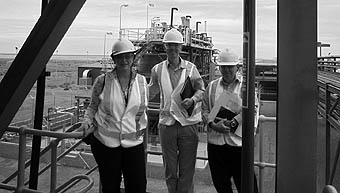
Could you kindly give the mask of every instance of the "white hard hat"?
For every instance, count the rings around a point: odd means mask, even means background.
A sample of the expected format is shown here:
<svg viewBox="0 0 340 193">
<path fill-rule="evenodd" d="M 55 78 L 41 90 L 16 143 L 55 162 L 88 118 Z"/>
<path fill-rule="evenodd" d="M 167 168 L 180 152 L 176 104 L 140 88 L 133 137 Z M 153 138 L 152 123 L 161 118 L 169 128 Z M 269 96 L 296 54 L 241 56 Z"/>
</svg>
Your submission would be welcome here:
<svg viewBox="0 0 340 193">
<path fill-rule="evenodd" d="M 239 64 L 240 61 L 239 60 L 236 54 L 235 54 L 231 52 L 227 49 L 223 51 L 218 55 L 217 65 L 222 66 L 234 66 L 238 64 Z"/>
<path fill-rule="evenodd" d="M 173 28 L 173 29 L 170 30 L 166 32 L 163 39 L 163 43 L 174 43 L 183 44 L 183 37 L 181 33 L 177 30 Z"/>
<path fill-rule="evenodd" d="M 131 41 L 124 39 L 122 39 L 117 41 L 113 44 L 112 51 L 112 55 L 115 56 L 120 54 L 134 52 L 136 51 L 134 46 Z"/>
</svg>

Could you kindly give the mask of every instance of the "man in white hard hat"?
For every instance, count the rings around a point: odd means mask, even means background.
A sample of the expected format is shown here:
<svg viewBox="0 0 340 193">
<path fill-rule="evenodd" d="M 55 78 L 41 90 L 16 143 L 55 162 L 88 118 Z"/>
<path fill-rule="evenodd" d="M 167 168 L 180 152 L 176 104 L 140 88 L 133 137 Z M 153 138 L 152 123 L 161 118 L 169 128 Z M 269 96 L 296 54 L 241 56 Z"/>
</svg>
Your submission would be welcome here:
<svg viewBox="0 0 340 193">
<path fill-rule="evenodd" d="M 241 188 L 241 177 L 242 133 L 242 95 L 241 91 L 242 85 L 242 75 L 238 70 L 238 57 L 227 49 L 219 54 L 217 64 L 221 73 L 222 77 L 219 78 L 210 82 L 204 94 L 202 107 L 203 119 L 208 128 L 208 161 L 214 186 L 218 193 L 233 193 L 231 182 L 231 178 L 233 178 L 234 183 L 239 193 Z M 258 119 L 258 101 L 256 96 L 255 101 L 256 108 L 255 111 L 255 128 L 257 127 Z M 254 175 L 254 193 L 258 192 L 256 180 Z"/>
<path fill-rule="evenodd" d="M 202 121 L 201 116 L 201 102 L 204 91 L 204 83 L 195 65 L 192 63 L 181 58 L 180 54 L 183 42 L 183 37 L 181 33 L 175 29 L 171 29 L 164 35 L 163 42 L 168 59 L 154 66 L 151 71 L 151 79 L 149 85 L 150 95 L 150 99 L 160 92 L 161 103 L 160 107 L 159 122 L 160 140 L 162 148 L 165 171 L 166 182 L 169 193 L 193 193 L 193 177 L 195 169 L 196 158 L 198 142 L 198 133 L 197 129 L 198 123 Z M 192 86 L 194 91 L 192 96 L 187 98 L 181 98 L 181 91 L 184 85 L 186 79 L 188 79 Z M 188 110 L 193 107 L 193 110 Z"/>
</svg>

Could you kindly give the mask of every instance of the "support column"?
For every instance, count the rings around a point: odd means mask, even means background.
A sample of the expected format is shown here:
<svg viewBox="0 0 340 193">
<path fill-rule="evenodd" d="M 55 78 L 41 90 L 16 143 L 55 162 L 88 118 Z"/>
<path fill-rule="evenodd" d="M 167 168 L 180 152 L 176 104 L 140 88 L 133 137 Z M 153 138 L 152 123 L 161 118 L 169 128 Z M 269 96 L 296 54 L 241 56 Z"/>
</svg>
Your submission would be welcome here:
<svg viewBox="0 0 340 193">
<path fill-rule="evenodd" d="M 45 67 L 38 78 L 37 83 L 36 104 L 35 109 L 34 124 L 32 124 L 34 129 L 42 130 L 43 115 L 44 105 L 45 91 L 46 73 L 46 69 Z M 32 142 L 31 163 L 29 178 L 29 188 L 32 189 L 37 190 L 38 186 L 39 166 L 40 156 L 41 140 L 41 136 L 35 135 L 34 134 Z M 44 9 L 45 9 L 49 2 L 49 0 L 42 0 L 42 5 L 41 14 L 43 14 Z M 33 108 L 32 111 L 33 113 Z"/>
<path fill-rule="evenodd" d="M 254 193 L 254 126 L 255 104 L 255 34 L 256 30 L 255 25 L 255 18 L 256 16 L 255 11 L 255 7 L 256 0 L 244 0 L 244 4 L 243 31 L 243 55 L 244 61 L 243 65 L 244 81 L 242 87 L 242 150 L 241 193 Z"/>
<path fill-rule="evenodd" d="M 276 177 L 276 193 L 299 193 L 303 192 L 316 193 L 317 167 L 316 151 L 317 135 L 317 99 L 318 101 L 317 81 L 317 0 L 283 0 L 285 1 L 278 1 L 278 92 L 277 115 L 277 143 L 276 158 L 277 162 Z"/>
</svg>

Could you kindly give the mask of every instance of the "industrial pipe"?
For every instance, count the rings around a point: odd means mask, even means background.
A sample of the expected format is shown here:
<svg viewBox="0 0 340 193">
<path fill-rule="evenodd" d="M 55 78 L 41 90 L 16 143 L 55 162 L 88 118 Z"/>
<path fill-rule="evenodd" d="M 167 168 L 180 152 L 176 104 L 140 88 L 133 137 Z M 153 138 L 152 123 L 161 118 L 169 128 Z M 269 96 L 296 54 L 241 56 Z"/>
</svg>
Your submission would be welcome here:
<svg viewBox="0 0 340 193">
<path fill-rule="evenodd" d="M 170 27 L 173 28 L 173 12 L 174 10 L 178 11 L 178 8 L 171 8 L 171 18 Z"/>
<path fill-rule="evenodd" d="M 196 21 L 196 33 L 198 33 L 198 24 L 202 24 L 201 23 L 199 20 L 197 23 Z"/>
</svg>

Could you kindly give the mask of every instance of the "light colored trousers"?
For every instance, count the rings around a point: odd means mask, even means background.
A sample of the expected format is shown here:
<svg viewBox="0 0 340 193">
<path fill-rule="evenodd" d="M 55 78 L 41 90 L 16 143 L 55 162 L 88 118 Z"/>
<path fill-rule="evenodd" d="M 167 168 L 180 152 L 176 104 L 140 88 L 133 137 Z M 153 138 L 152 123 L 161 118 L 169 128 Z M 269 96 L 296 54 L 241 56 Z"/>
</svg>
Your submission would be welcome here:
<svg viewBox="0 0 340 193">
<path fill-rule="evenodd" d="M 198 137 L 197 124 L 193 125 L 185 126 L 181 126 L 179 122 L 175 121 L 177 122 L 173 125 L 169 126 L 161 125 L 159 126 L 160 130 L 160 140 L 162 148 L 163 156 L 163 160 L 165 168 L 165 174 L 166 182 L 168 189 L 169 193 L 194 193 L 193 179 L 195 168 L 196 159 L 198 143 Z"/>
</svg>

